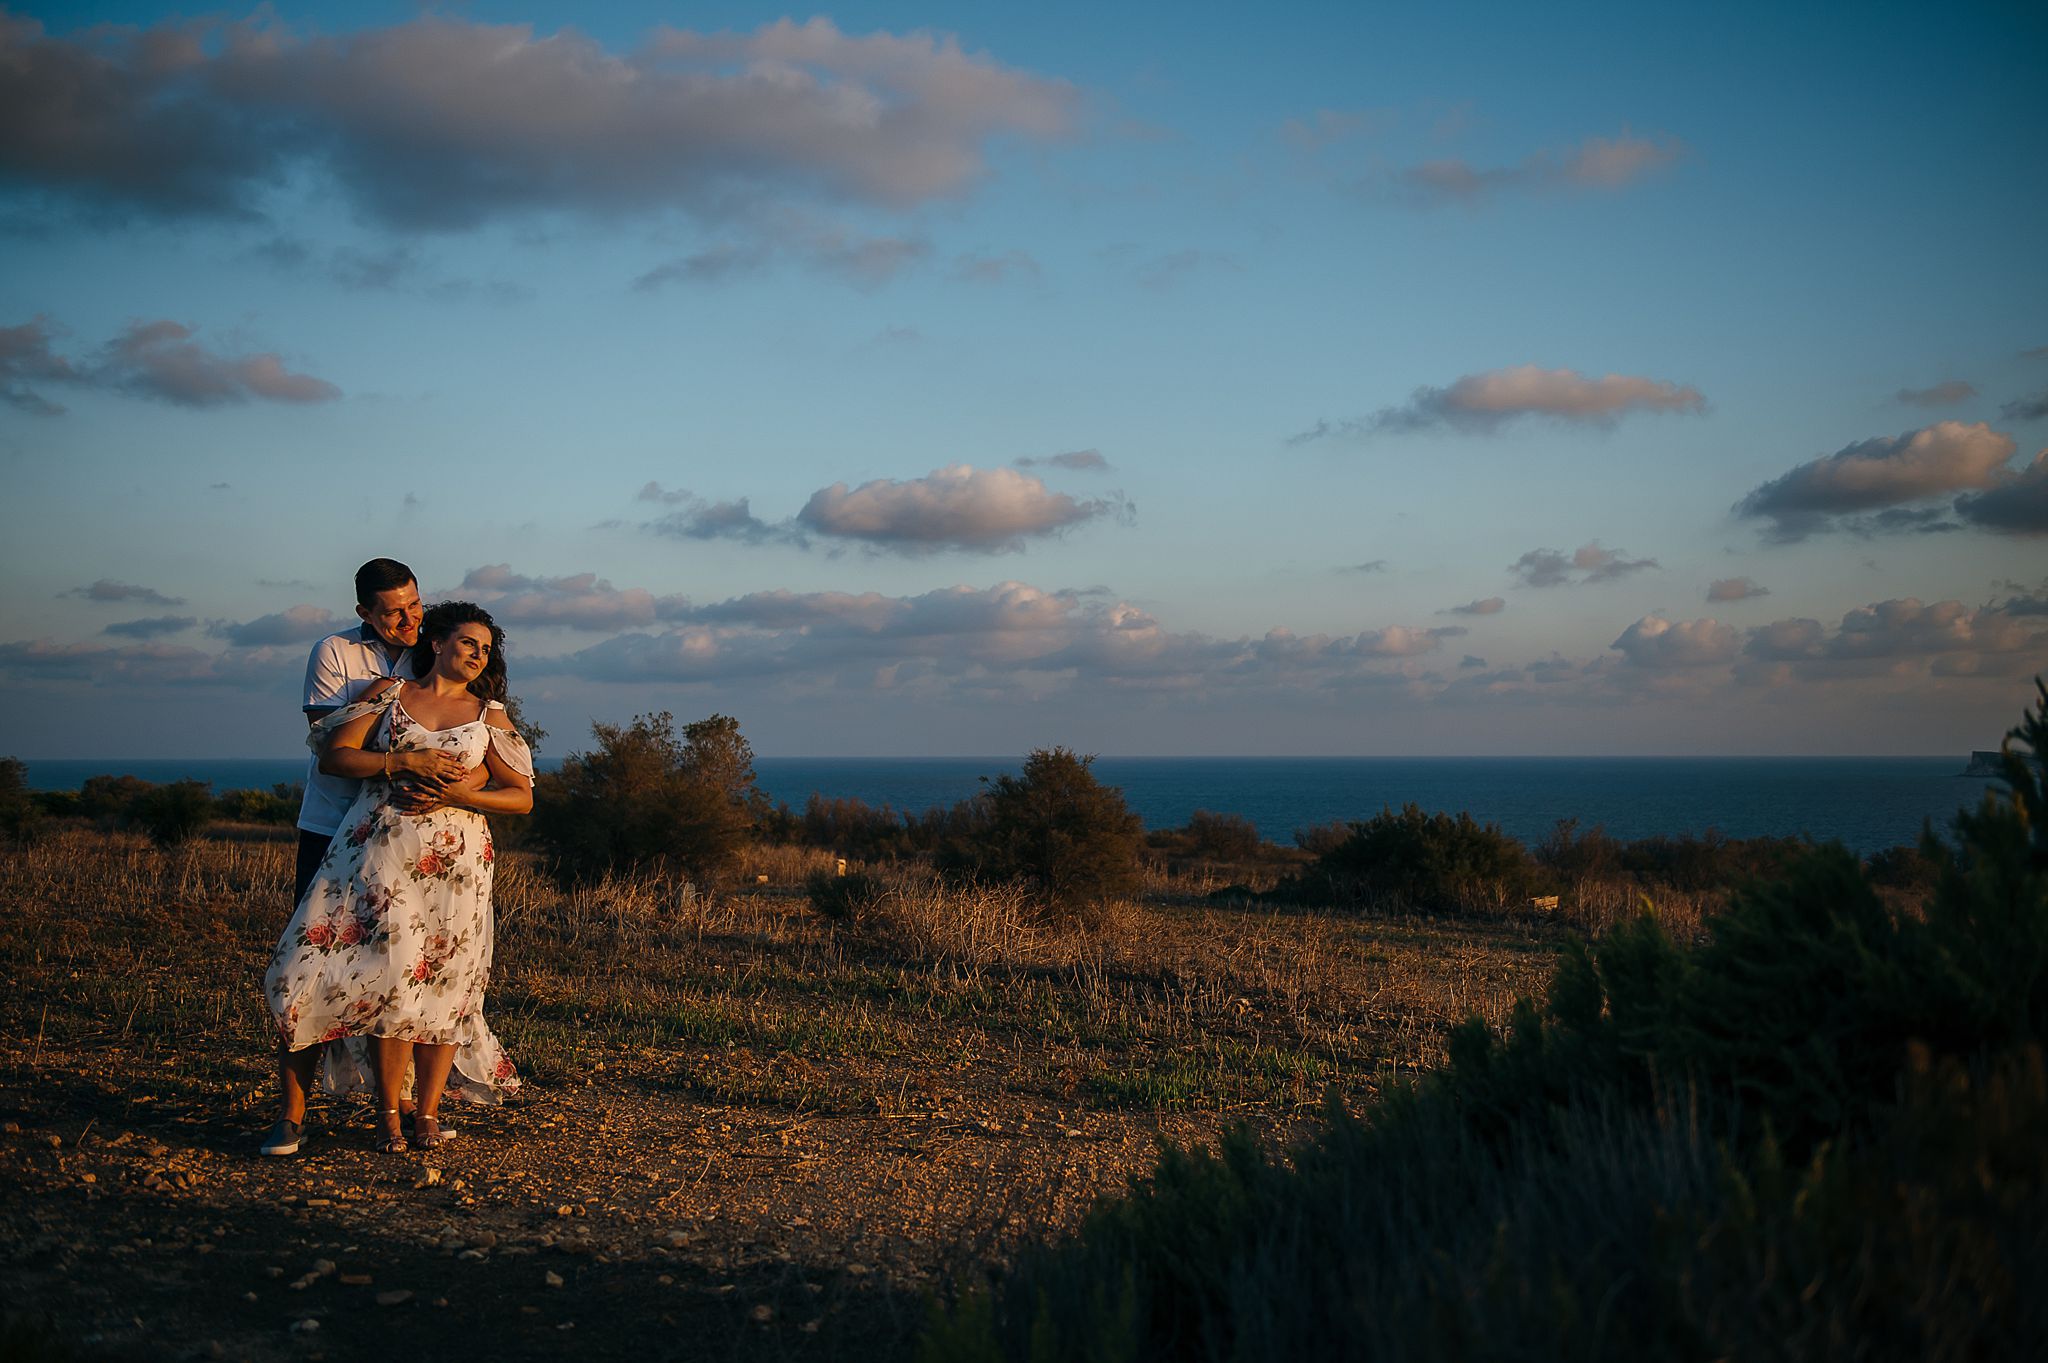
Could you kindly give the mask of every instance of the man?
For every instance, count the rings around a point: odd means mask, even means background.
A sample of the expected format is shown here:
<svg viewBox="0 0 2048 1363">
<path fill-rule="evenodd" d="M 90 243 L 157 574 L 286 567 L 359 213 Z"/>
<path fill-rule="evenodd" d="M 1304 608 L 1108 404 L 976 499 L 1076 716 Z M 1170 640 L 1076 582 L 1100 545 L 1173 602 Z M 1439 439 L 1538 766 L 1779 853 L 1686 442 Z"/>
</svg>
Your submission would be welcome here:
<svg viewBox="0 0 2048 1363">
<path fill-rule="evenodd" d="M 380 679 L 411 674 L 405 662 L 418 637 L 424 612 L 412 569 L 390 558 L 377 558 L 362 565 L 355 574 L 356 612 L 362 625 L 324 637 L 312 648 L 306 671 L 303 709 L 310 726 L 350 703 Z M 304 898 L 346 813 L 358 793 L 362 782 L 322 774 L 316 753 L 309 762 L 298 826 L 294 906 Z M 290 1156 L 301 1148 L 305 1104 L 312 1085 L 318 1047 L 296 1052 L 279 1051 L 279 1079 L 286 1110 L 294 1115 L 277 1123 L 261 1142 L 261 1155 Z"/>
<path fill-rule="evenodd" d="M 355 574 L 356 612 L 362 625 L 322 638 L 312 649 L 306 670 L 303 707 L 309 726 L 354 701 L 376 681 L 403 674 L 404 662 L 417 639 L 424 612 L 412 569 L 390 558 L 376 558 L 362 565 Z M 310 759 L 299 816 L 294 905 L 305 895 L 349 806 L 353 803 L 362 783 L 320 773 L 317 754 Z"/>
</svg>

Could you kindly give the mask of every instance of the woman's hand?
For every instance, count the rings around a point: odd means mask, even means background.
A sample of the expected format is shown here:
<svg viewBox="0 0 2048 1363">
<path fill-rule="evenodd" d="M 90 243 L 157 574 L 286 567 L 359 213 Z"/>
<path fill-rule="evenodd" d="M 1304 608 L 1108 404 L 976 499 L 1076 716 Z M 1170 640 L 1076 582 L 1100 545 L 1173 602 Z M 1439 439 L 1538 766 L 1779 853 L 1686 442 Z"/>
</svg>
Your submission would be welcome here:
<svg viewBox="0 0 2048 1363">
<path fill-rule="evenodd" d="M 431 778 L 407 778 L 396 783 L 392 804 L 403 814 L 416 817 L 425 815 L 444 807 L 461 808 L 468 792 L 482 788 L 488 778 L 487 768 L 480 763 L 477 767 L 464 769 L 457 780 L 447 781 Z"/>
<path fill-rule="evenodd" d="M 448 785 L 461 781 L 469 770 L 457 755 L 434 749 L 413 749 L 389 753 L 389 770 L 394 777 L 403 776 L 419 782 Z"/>
</svg>

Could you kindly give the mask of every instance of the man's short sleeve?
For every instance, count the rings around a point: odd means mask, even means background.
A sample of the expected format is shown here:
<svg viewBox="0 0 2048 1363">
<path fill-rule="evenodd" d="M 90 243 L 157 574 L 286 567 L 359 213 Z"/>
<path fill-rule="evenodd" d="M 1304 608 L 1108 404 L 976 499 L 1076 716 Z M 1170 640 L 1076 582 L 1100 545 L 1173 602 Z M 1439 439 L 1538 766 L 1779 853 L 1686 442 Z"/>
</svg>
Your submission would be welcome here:
<svg viewBox="0 0 2048 1363">
<path fill-rule="evenodd" d="M 332 634 L 318 642 L 309 655 L 305 679 L 303 709 L 332 709 L 348 703 L 349 674 L 341 650 L 342 636 Z"/>
</svg>

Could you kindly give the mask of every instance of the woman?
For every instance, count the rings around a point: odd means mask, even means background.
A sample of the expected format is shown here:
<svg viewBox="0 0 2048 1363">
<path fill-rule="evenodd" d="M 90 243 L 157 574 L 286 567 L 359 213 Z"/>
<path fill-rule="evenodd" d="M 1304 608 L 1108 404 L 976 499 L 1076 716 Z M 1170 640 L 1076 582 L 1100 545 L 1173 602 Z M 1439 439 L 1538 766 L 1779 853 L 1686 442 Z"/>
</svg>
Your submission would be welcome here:
<svg viewBox="0 0 2048 1363">
<path fill-rule="evenodd" d="M 263 1146 L 265 1153 L 292 1153 L 297 1147 L 315 1058 L 325 1049 L 327 1087 L 336 1093 L 374 1090 L 379 1110 L 379 1151 L 435 1148 L 456 1134 L 438 1121 L 439 1102 L 450 1084 L 463 1099 L 492 1104 L 519 1086 L 516 1073 L 481 1013 L 493 950 L 491 895 L 494 849 L 483 813 L 520 814 L 532 806 L 532 756 L 506 716 L 503 634 L 484 610 L 468 602 L 450 602 L 428 609 L 411 660 L 415 681 L 391 680 L 323 720 L 313 734 L 322 771 L 364 782 L 317 874 L 287 926 L 265 977 L 265 992 L 279 1030 L 284 1111 Z M 410 1142 L 401 1128 L 400 1111 L 409 1065 L 413 1072 L 414 1121 Z M 463 779 L 480 763 L 488 769 L 488 787 Z"/>
</svg>

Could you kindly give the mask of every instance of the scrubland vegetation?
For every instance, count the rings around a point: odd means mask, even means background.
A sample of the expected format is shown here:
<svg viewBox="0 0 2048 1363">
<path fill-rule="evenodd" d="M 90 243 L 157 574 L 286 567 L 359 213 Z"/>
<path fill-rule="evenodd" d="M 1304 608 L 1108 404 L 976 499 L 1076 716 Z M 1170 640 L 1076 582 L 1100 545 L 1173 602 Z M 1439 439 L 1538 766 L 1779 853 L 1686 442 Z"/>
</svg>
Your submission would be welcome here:
<svg viewBox="0 0 2048 1363">
<path fill-rule="evenodd" d="M 775 1187 L 810 1230 L 742 1293 L 791 1329 L 730 1317 L 733 1355 L 1007 1360 L 1339 1357 L 2019 1358 L 2048 1330 L 2048 1150 L 2042 1030 L 2048 1023 L 2048 799 L 2037 770 L 2010 762 L 2009 787 L 1940 836 L 1861 861 L 1835 847 L 1708 836 L 1621 842 L 1566 822 L 1533 849 L 1463 815 L 1392 809 L 1275 845 L 1227 813 L 1148 833 L 1076 753 L 1050 748 L 957 807 L 914 814 L 817 796 L 798 812 L 760 798 L 737 724 L 653 716 L 607 728 L 543 784 L 538 816 L 500 863 L 493 1021 L 530 1078 L 529 1100 L 603 1093 L 666 1132 L 693 1110 L 817 1140 L 819 1169 Z M 7 928 L 0 936 L 10 1087 L 89 1069 L 257 1125 L 267 1030 L 251 981 L 281 918 L 291 835 L 259 795 L 179 792 L 104 778 L 65 800 L 24 792 L 18 766 L 0 772 Z M 820 1275 L 880 1223 L 892 1226 L 893 1276 L 818 1297 Z M 1011 1162 L 956 1161 L 931 1133 L 900 1144 L 905 1127 L 1013 1138 Z M 702 1175 L 617 1213 L 631 1224 L 709 1199 Z M 664 1189 L 667 1166 L 640 1149 L 599 1146 L 594 1157 Z M 2048 718 L 2037 708 L 2014 737 L 2048 748 Z M 625 1345 L 636 1320 L 614 1307 L 603 1337 Z M 1127 1154 L 1080 1159 L 1084 1133 Z M 463 1158 L 508 1159 L 479 1140 Z M 704 1226 L 735 1215 L 713 1199 Z"/>
</svg>

